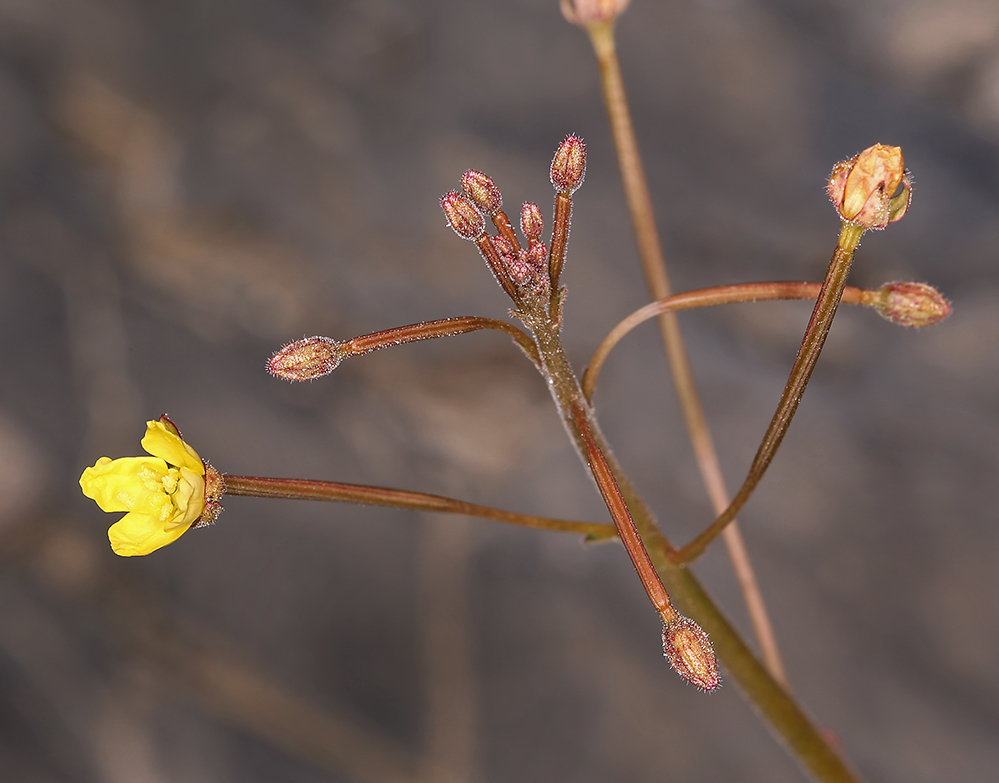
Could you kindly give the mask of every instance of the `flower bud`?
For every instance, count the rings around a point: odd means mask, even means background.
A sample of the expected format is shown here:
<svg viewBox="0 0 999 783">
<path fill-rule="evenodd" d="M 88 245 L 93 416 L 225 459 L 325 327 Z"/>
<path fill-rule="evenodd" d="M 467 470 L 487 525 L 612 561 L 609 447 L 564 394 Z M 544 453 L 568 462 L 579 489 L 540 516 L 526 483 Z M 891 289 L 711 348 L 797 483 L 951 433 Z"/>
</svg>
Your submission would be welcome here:
<svg viewBox="0 0 999 783">
<path fill-rule="evenodd" d="M 877 307 L 881 315 L 894 324 L 910 327 L 923 327 L 935 324 L 950 316 L 951 306 L 935 288 L 927 284 L 914 282 L 894 282 L 883 285 L 880 290 L 880 301 Z"/>
<path fill-rule="evenodd" d="M 267 371 L 274 376 L 291 381 L 300 381 L 316 379 L 329 374 L 337 367 L 346 354 L 343 344 L 327 337 L 315 336 L 287 344 L 271 356 L 266 365 Z"/>
<path fill-rule="evenodd" d="M 526 203 L 522 206 L 521 217 L 521 229 L 524 235 L 530 240 L 539 240 L 543 230 L 543 218 L 540 210 L 537 204 L 531 203 Z"/>
<path fill-rule="evenodd" d="M 485 222 L 484 218 L 472 201 L 455 191 L 450 191 L 441 198 L 441 205 L 450 226 L 459 236 L 465 239 L 474 240 L 483 234 L 485 227 Z"/>
<path fill-rule="evenodd" d="M 560 6 L 563 15 L 571 24 L 584 25 L 609 21 L 620 15 L 629 6 L 630 0 L 561 0 Z"/>
<path fill-rule="evenodd" d="M 467 170 L 461 179 L 461 186 L 464 192 L 480 210 L 488 214 L 492 214 L 500 209 L 502 205 L 502 197 L 499 188 L 491 178 L 480 172 L 473 170 Z"/>
<path fill-rule="evenodd" d="M 664 625 L 663 634 L 664 655 L 678 674 L 696 686 L 706 691 L 712 691 L 720 687 L 720 681 L 715 654 L 708 636 L 693 620 L 679 615 L 674 621 Z"/>
<path fill-rule="evenodd" d="M 899 220 L 907 211 L 911 196 L 911 180 L 904 166 L 901 148 L 876 144 L 854 157 L 839 163 L 833 168 L 827 187 L 827 191 L 842 219 L 859 225 L 867 229 L 883 229 L 891 222 Z"/>
<path fill-rule="evenodd" d="M 569 135 L 562 143 L 555 154 L 551 168 L 551 180 L 556 190 L 561 193 L 572 193 L 582 184 L 585 173 L 586 152 L 584 142 L 574 135 Z"/>
</svg>

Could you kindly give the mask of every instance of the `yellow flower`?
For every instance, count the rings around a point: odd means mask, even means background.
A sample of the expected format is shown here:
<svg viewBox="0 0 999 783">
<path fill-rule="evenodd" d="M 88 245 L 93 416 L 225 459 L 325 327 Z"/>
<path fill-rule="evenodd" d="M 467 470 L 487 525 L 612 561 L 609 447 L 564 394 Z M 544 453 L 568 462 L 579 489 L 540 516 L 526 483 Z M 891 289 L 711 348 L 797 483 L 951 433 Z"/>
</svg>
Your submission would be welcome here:
<svg viewBox="0 0 999 783">
<path fill-rule="evenodd" d="M 102 456 L 94 466 L 86 469 L 80 479 L 81 489 L 106 512 L 129 512 L 109 529 L 108 535 L 114 552 L 122 556 L 146 555 L 176 540 L 200 518 L 205 510 L 205 465 L 200 456 L 183 441 L 177 428 L 164 416 L 160 420 L 147 422 L 147 431 L 140 445 L 152 456 L 130 457 L 112 460 Z"/>
</svg>

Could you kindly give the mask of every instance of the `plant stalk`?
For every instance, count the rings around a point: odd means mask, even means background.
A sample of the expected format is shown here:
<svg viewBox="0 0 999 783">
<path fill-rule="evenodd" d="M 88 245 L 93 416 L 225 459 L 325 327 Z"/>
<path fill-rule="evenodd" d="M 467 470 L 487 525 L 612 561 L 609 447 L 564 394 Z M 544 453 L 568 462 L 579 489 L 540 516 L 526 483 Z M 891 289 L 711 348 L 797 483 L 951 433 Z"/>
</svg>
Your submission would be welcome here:
<svg viewBox="0 0 999 783">
<path fill-rule="evenodd" d="M 252 477 L 225 475 L 223 479 L 225 486 L 224 494 L 272 498 L 315 500 L 396 507 L 468 515 L 531 528 L 582 534 L 592 541 L 614 538 L 617 534 L 615 526 L 603 523 L 590 523 L 519 514 L 430 494 L 372 486 L 312 480 Z"/>
<path fill-rule="evenodd" d="M 618 157 L 626 199 L 631 216 L 641 262 L 649 289 L 654 299 L 663 299 L 671 295 L 672 291 L 631 117 L 616 49 L 613 20 L 586 25 L 597 59 L 603 94 Z M 717 453 L 696 388 L 677 317 L 674 313 L 663 313 L 658 320 L 674 385 L 700 472 L 715 515 L 720 514 L 730 503 Z M 754 631 L 767 665 L 779 680 L 786 683 L 786 675 L 771 622 L 737 523 L 726 527 L 724 536 L 728 553 L 741 588 Z"/>
<path fill-rule="evenodd" d="M 852 262 L 864 228 L 851 222 L 844 222 L 825 278 L 783 393 L 743 485 L 730 504 L 706 530 L 678 552 L 678 563 L 692 562 L 735 517 L 750 497 L 772 461 L 790 425 L 823 347 L 843 293 Z"/>
</svg>

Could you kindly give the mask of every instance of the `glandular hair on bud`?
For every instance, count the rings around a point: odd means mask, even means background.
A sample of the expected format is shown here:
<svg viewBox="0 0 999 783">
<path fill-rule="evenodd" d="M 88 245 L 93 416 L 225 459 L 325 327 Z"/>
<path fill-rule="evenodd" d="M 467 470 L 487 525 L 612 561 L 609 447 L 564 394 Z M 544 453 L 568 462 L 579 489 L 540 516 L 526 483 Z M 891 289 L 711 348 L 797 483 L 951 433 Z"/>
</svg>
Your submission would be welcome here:
<svg viewBox="0 0 999 783">
<path fill-rule="evenodd" d="M 556 190 L 561 193 L 572 193 L 580 187 L 583 181 L 585 173 L 586 155 L 585 145 L 582 140 L 574 135 L 568 135 L 556 152 L 551 167 L 551 180 Z"/>
<path fill-rule="evenodd" d="M 347 353 L 343 344 L 330 338 L 319 336 L 315 336 L 293 342 L 286 345 L 272 355 L 266 366 L 267 371 L 274 376 L 291 381 L 302 381 L 315 379 L 329 374 L 337 367 Z"/>
<path fill-rule="evenodd" d="M 895 324 L 910 327 L 925 327 L 938 323 L 950 315 L 951 307 L 945 298 L 933 287 L 927 284 L 915 282 L 892 282 L 880 287 L 880 301 L 877 308 L 883 317 Z"/>
<path fill-rule="evenodd" d="M 540 209 L 537 204 L 528 202 L 523 204 L 521 214 L 521 228 L 524 235 L 530 240 L 539 240 L 543 230 L 543 218 Z"/>
<path fill-rule="evenodd" d="M 708 635 L 697 623 L 687 617 L 680 616 L 663 627 L 663 644 L 664 654 L 675 671 L 682 677 L 703 690 L 712 691 L 720 687 L 720 678 L 715 654 Z"/>
<path fill-rule="evenodd" d="M 910 204 L 912 185 L 911 177 L 905 169 L 901 148 L 892 146 L 875 144 L 854 157 L 836 164 L 827 183 L 827 192 L 842 219 L 861 226 L 866 229 L 882 229 L 904 216 Z"/>
<path fill-rule="evenodd" d="M 450 226 L 462 238 L 472 240 L 476 239 L 484 233 L 485 225 L 485 218 L 470 199 L 455 191 L 450 191 L 441 198 L 441 205 Z"/>
<path fill-rule="evenodd" d="M 461 185 L 465 195 L 469 197 L 479 209 L 488 214 L 498 211 L 502 206 L 502 196 L 498 187 L 492 179 L 483 173 L 475 170 L 467 170 L 461 178 Z"/>
</svg>

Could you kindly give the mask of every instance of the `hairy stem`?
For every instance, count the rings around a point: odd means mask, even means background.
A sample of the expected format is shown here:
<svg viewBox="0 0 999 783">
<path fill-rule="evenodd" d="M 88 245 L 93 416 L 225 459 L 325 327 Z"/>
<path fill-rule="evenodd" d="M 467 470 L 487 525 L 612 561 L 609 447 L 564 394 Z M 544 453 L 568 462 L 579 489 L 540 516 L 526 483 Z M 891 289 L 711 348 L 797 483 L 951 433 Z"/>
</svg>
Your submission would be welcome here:
<svg viewBox="0 0 999 783">
<path fill-rule="evenodd" d="M 616 537 L 617 532 L 614 525 L 582 522 L 519 514 L 430 494 L 372 486 L 313 480 L 249 477 L 224 475 L 225 494 L 259 497 L 316 500 L 396 507 L 467 515 L 532 528 L 585 535 L 591 540 L 603 540 Z"/>
<path fill-rule="evenodd" d="M 587 400 L 592 401 L 598 376 L 609 354 L 625 335 L 641 324 L 664 313 L 729 304 L 776 300 L 789 300 L 816 299 L 821 289 L 822 283 L 800 282 L 761 282 L 714 287 L 689 291 L 655 301 L 635 311 L 620 322 L 611 330 L 598 347 L 583 374 L 581 385 Z M 883 307 L 883 291 L 845 286 L 841 303 L 869 306 L 878 309 Z"/>
<path fill-rule="evenodd" d="M 654 299 L 663 299 L 670 296 L 672 292 L 629 109 L 615 43 L 614 20 L 587 25 L 587 29 L 595 52 L 601 80 L 603 95 L 613 135 L 626 198 L 648 287 Z M 719 514 L 728 504 L 729 497 L 714 444 L 696 388 L 677 318 L 673 312 L 660 315 L 659 322 L 674 385 L 701 475 L 715 514 Z M 725 538 L 728 552 L 741 587 L 753 628 L 768 667 L 782 681 L 787 681 L 772 625 L 738 527 L 734 524 L 726 529 Z"/>
<path fill-rule="evenodd" d="M 857 246 L 864 229 L 856 224 L 844 222 L 839 238 L 796 358 L 776 411 L 764 435 L 760 446 L 742 486 L 730 504 L 704 532 L 680 550 L 678 562 L 684 563 L 693 561 L 735 517 L 750 497 L 772 461 L 790 425 L 823 347 L 842 296 Z"/>
<path fill-rule="evenodd" d="M 380 349 L 413 342 L 452 336 L 485 329 L 501 331 L 511 336 L 528 357 L 536 364 L 538 363 L 537 349 L 530 337 L 520 328 L 510 323 L 494 319 L 475 316 L 464 316 L 424 322 L 394 328 L 356 337 L 343 343 L 344 356 L 360 356 Z"/>
<path fill-rule="evenodd" d="M 650 559 L 657 575 L 655 582 L 664 586 L 676 607 L 695 621 L 709 634 L 717 656 L 749 700 L 756 706 L 775 734 L 807 770 L 821 783 L 861 783 L 774 675 L 759 661 L 689 569 L 674 562 L 675 551 L 659 528 L 651 512 L 642 500 L 616 460 L 600 430 L 592 410 L 586 403 L 574 374 L 565 356 L 556 330 L 549 324 L 532 324 L 550 390 L 572 440 L 585 464 L 593 470 L 596 479 L 610 507 L 618 502 L 616 495 L 625 500 L 627 520 L 637 529 L 642 552 Z M 611 509 L 616 518 L 626 516 L 618 509 Z"/>
</svg>

